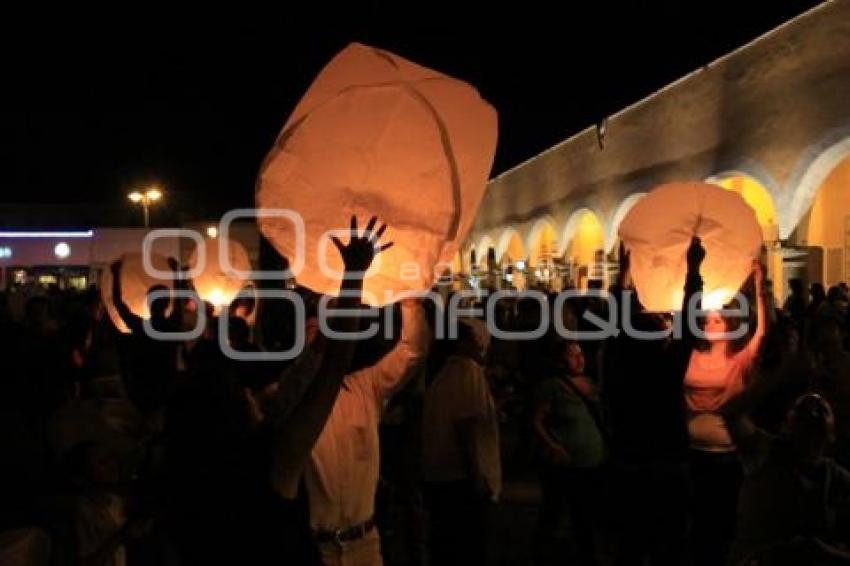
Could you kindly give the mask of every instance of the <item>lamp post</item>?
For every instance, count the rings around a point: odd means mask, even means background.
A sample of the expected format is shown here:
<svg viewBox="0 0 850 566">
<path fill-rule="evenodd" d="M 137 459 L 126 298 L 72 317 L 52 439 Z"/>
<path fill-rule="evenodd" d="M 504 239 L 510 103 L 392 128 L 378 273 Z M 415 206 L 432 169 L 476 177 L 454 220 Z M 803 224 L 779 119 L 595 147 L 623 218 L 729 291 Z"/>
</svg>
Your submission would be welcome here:
<svg viewBox="0 0 850 566">
<path fill-rule="evenodd" d="M 142 207 L 144 220 L 144 224 L 145 228 L 149 227 L 149 207 L 154 203 L 160 200 L 163 195 L 162 191 L 155 187 L 150 187 L 143 192 L 137 191 L 132 192 L 127 196 L 134 204 L 138 204 Z"/>
</svg>

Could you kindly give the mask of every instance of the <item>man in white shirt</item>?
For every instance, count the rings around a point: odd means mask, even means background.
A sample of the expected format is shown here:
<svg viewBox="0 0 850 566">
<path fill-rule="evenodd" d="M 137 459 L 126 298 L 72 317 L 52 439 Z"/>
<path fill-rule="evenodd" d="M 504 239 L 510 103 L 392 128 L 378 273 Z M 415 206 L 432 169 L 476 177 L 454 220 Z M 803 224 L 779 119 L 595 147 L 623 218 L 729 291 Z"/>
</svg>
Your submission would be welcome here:
<svg viewBox="0 0 850 566">
<path fill-rule="evenodd" d="M 498 413 L 482 365 L 490 338 L 483 321 L 468 319 L 460 322 L 456 353 L 449 357 L 428 390 L 425 401 L 423 437 L 423 461 L 430 516 L 432 561 L 436 564 L 484 564 L 486 560 L 486 513 L 489 502 L 498 500 L 502 485 L 499 443 Z"/>
<path fill-rule="evenodd" d="M 393 349 L 376 364 L 351 373 L 346 376 L 328 420 L 313 449 L 304 477 L 310 504 L 310 521 L 323 563 L 328 566 L 347 565 L 380 566 L 382 562 L 379 537 L 374 524 L 374 507 L 379 471 L 379 450 L 378 427 L 383 404 L 424 361 L 430 334 L 419 299 L 406 299 L 401 302 L 402 328 L 400 339 Z"/>
<path fill-rule="evenodd" d="M 383 398 L 407 376 L 424 355 L 425 326 L 420 307 L 413 301 L 402 305 L 405 325 L 400 342 L 391 353 L 374 366 L 350 374 L 355 344 L 353 340 L 315 335 L 308 348 L 281 377 L 276 388 L 261 399 L 248 398 L 258 415 L 269 422 L 273 435 L 271 482 L 273 487 L 285 500 L 297 498 L 300 478 L 304 477 L 308 488 L 313 526 L 325 564 L 381 564 L 379 545 L 372 520 L 378 466 L 377 420 Z M 345 271 L 336 308 L 343 311 L 359 307 L 365 273 L 376 255 L 390 247 L 392 243 L 379 244 L 387 225 L 374 230 L 377 219 L 373 216 L 362 233 L 358 230 L 356 218 L 352 217 L 349 244 L 332 238 L 343 259 Z M 343 335 L 356 331 L 356 316 L 334 317 L 329 323 L 336 332 Z M 351 437 L 374 442 L 358 452 L 351 450 Z M 350 426 L 348 419 L 361 423 L 361 428 Z M 361 461 L 352 461 L 353 455 L 366 456 Z"/>
</svg>

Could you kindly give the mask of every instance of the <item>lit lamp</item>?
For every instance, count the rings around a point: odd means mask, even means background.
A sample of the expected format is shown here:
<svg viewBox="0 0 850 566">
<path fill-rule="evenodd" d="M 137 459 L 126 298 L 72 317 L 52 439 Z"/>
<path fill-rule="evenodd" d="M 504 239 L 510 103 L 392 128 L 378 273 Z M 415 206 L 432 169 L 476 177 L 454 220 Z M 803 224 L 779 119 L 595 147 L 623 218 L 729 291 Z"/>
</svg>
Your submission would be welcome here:
<svg viewBox="0 0 850 566">
<path fill-rule="evenodd" d="M 59 242 L 54 248 L 54 254 L 58 259 L 63 260 L 68 258 L 71 252 L 71 247 L 65 242 Z"/>
<path fill-rule="evenodd" d="M 762 245 L 762 231 L 752 209 L 740 195 L 711 184 L 692 182 L 666 184 L 656 188 L 634 206 L 623 220 L 619 228 L 619 235 L 630 255 L 630 269 L 640 302 L 648 311 L 667 312 L 681 309 L 687 268 L 686 253 L 693 236 L 699 237 L 707 254 L 699 272 L 703 279 L 702 306 L 707 309 L 718 309 L 729 303 L 751 273 L 753 260 L 759 257 Z"/>
<path fill-rule="evenodd" d="M 135 191 L 130 193 L 128 197 L 130 201 L 141 206 L 143 211 L 144 225 L 147 229 L 149 225 L 149 207 L 153 204 L 157 202 L 162 198 L 163 194 L 159 188 L 151 187 L 143 192 Z"/>
</svg>

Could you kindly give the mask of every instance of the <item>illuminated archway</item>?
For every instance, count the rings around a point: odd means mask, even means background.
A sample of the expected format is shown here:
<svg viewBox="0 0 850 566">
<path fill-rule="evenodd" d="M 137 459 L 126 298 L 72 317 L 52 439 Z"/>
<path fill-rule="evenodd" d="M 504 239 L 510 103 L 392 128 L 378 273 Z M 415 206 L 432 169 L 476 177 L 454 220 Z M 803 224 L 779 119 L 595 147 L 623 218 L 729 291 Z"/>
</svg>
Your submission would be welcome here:
<svg viewBox="0 0 850 566">
<path fill-rule="evenodd" d="M 585 288 L 590 279 L 605 279 L 604 266 L 598 260 L 598 254 L 604 253 L 605 241 L 605 230 L 597 215 L 590 209 L 584 208 L 572 213 L 562 233 L 561 245 L 559 246 L 560 254 L 571 268 L 571 274 L 572 284 Z"/>
<path fill-rule="evenodd" d="M 581 265 L 589 265 L 594 262 L 597 251 L 604 249 L 605 242 L 604 229 L 597 215 L 589 209 L 585 208 L 577 211 L 571 215 L 563 232 L 560 249 L 563 256 L 573 259 Z"/>
<path fill-rule="evenodd" d="M 830 134 L 807 153 L 808 157 L 816 155 L 812 160 L 807 158 L 798 167 L 788 182 L 789 188 L 793 187 L 793 192 L 784 207 L 784 221 L 781 226 L 780 237 L 784 239 L 789 237 L 812 206 L 820 189 L 824 184 L 828 177 L 845 159 L 850 153 L 850 125 Z"/>
<path fill-rule="evenodd" d="M 737 173 L 729 173 L 710 178 L 708 182 L 715 184 L 740 195 L 744 200 L 754 211 L 758 222 L 762 229 L 763 238 L 765 242 L 774 242 L 779 239 L 779 219 L 777 209 L 772 195 L 762 183 L 748 175 Z"/>
<path fill-rule="evenodd" d="M 517 261 L 525 259 L 527 255 L 521 238 L 518 232 L 514 228 L 509 228 L 502 234 L 496 247 L 496 255 L 497 261 L 503 265 L 516 263 Z"/>
<path fill-rule="evenodd" d="M 850 213 L 850 154 L 843 159 L 826 176 L 817 190 L 806 222 L 798 228 L 798 235 L 803 242 L 809 246 L 819 247 L 823 249 L 821 281 L 828 286 L 850 279 Z M 818 280 L 817 274 L 811 274 L 814 282 Z"/>
<path fill-rule="evenodd" d="M 529 237 L 528 248 L 529 252 L 528 257 L 530 267 L 535 267 L 550 260 L 557 255 L 557 238 L 555 229 L 548 220 L 542 219 L 537 222 L 534 226 Z"/>
</svg>

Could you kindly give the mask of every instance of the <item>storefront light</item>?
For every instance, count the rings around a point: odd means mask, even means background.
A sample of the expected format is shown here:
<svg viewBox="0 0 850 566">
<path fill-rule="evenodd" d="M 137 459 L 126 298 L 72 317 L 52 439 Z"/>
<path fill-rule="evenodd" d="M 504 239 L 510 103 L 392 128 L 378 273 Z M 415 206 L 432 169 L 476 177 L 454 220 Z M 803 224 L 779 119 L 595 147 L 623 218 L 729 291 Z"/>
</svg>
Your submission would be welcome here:
<svg viewBox="0 0 850 566">
<path fill-rule="evenodd" d="M 59 259 L 65 259 L 70 256 L 71 250 L 70 246 L 65 242 L 58 242 L 54 248 L 54 252 L 55 256 Z"/>
<path fill-rule="evenodd" d="M 59 238 L 91 238 L 94 234 L 93 230 L 85 231 L 0 231 L 0 238 L 40 238 L 44 239 Z"/>
</svg>

